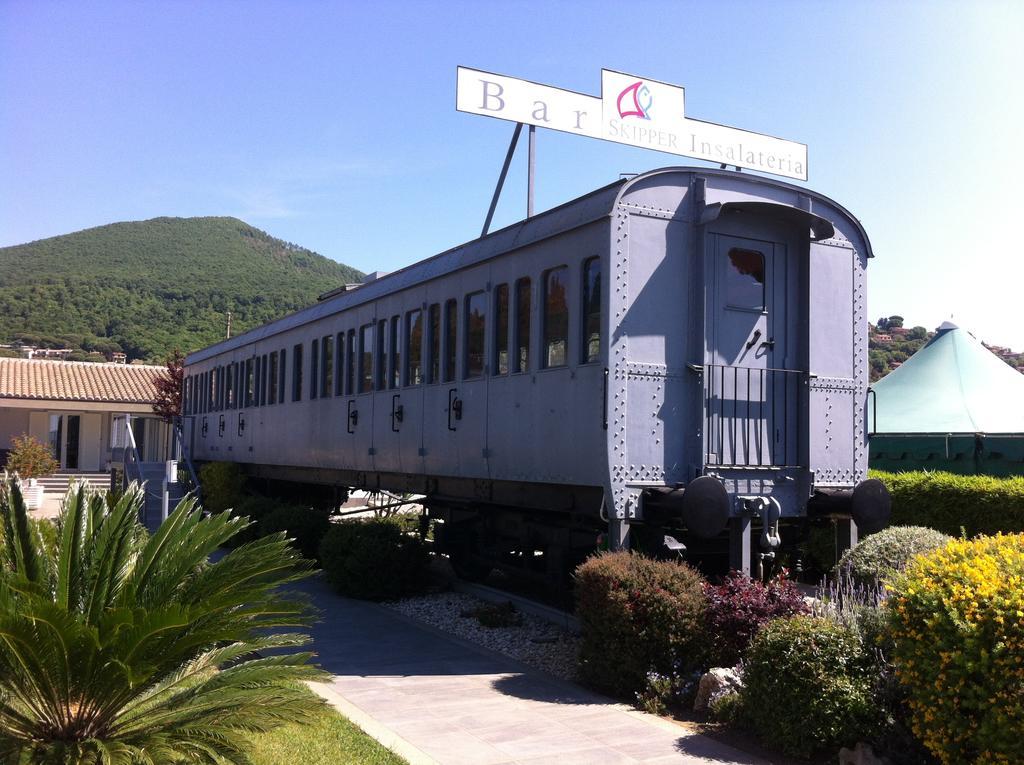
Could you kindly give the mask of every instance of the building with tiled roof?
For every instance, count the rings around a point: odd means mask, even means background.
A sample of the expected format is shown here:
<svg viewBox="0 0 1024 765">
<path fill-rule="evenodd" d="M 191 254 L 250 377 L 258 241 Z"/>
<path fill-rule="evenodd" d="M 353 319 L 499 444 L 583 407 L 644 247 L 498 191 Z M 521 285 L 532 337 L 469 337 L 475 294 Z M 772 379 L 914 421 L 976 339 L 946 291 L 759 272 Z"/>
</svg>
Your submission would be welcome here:
<svg viewBox="0 0 1024 765">
<path fill-rule="evenodd" d="M 63 469 L 70 471 L 99 471 L 107 469 L 113 449 L 124 444 L 117 422 L 124 423 L 123 415 L 132 415 L 133 429 L 140 452 L 148 452 L 155 459 L 164 452 L 170 435 L 168 427 L 154 415 L 152 407 L 157 395 L 156 380 L 167 374 L 166 367 L 156 366 L 11 358 L 0 358 L 0 464 L 4 459 L 12 437 L 28 434 L 50 444 Z"/>
</svg>

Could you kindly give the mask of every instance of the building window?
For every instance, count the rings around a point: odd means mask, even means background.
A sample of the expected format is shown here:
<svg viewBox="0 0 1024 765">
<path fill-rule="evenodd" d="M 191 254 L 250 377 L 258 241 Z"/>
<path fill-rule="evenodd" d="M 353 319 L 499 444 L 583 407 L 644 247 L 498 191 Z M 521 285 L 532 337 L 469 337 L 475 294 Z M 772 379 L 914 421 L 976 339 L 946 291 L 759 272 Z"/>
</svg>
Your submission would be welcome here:
<svg viewBox="0 0 1024 765">
<path fill-rule="evenodd" d="M 443 353 L 444 357 L 444 382 L 454 381 L 456 374 L 457 342 L 457 300 L 451 298 L 445 302 L 445 341 Z"/>
<path fill-rule="evenodd" d="M 401 386 L 400 376 L 401 370 L 400 335 L 400 316 L 397 315 L 390 318 L 390 344 L 391 352 L 389 382 L 389 386 L 392 390 Z"/>
<path fill-rule="evenodd" d="M 270 352 L 269 359 L 269 390 L 268 403 L 272 405 L 277 403 L 278 395 L 278 380 L 279 376 L 278 367 L 278 351 Z"/>
<path fill-rule="evenodd" d="M 334 368 L 333 365 L 333 347 L 331 341 L 331 337 L 329 335 L 322 338 L 321 345 L 321 389 L 320 394 L 322 398 L 330 397 L 332 393 Z"/>
<path fill-rule="evenodd" d="M 486 307 L 486 294 L 481 291 L 465 296 L 465 330 L 466 346 L 464 364 L 464 379 L 472 379 L 482 377 L 485 372 Z"/>
<path fill-rule="evenodd" d="M 418 385 L 422 383 L 423 379 L 422 352 L 423 330 L 423 319 L 421 310 L 413 310 L 406 313 L 406 327 L 405 332 L 406 344 L 406 362 L 405 385 Z"/>
<path fill-rule="evenodd" d="M 315 338 L 311 341 L 310 373 L 309 396 L 311 400 L 316 399 L 318 394 L 319 384 L 318 374 L 319 370 L 319 340 Z"/>
<path fill-rule="evenodd" d="M 563 366 L 567 363 L 568 315 L 567 285 L 568 269 L 564 266 L 547 271 L 544 276 L 543 287 L 544 294 L 542 304 L 544 308 L 543 319 L 543 360 L 545 368 Z"/>
<path fill-rule="evenodd" d="M 440 309 L 440 304 L 433 304 L 429 306 L 428 317 L 428 335 L 430 372 L 429 383 L 436 383 L 440 381 L 441 354 L 440 349 L 441 328 Z"/>
<path fill-rule="evenodd" d="M 387 330 L 388 324 L 387 319 L 378 321 L 376 341 L 376 364 L 375 389 L 382 390 L 386 389 L 387 369 L 387 365 L 390 352 L 388 342 L 389 338 Z"/>
<path fill-rule="evenodd" d="M 372 323 L 361 326 L 360 333 L 359 364 L 359 393 L 371 392 L 373 384 L 374 328 Z"/>
<path fill-rule="evenodd" d="M 514 371 L 519 372 L 529 371 L 531 323 L 531 278 L 520 278 L 516 283 L 515 351 L 514 362 L 515 362 Z"/>
<path fill-rule="evenodd" d="M 495 333 L 494 342 L 494 372 L 499 375 L 506 375 L 509 371 L 509 289 L 507 284 L 501 284 L 494 289 L 494 299 Z"/>
<path fill-rule="evenodd" d="M 583 322 L 582 363 L 596 362 L 600 359 L 601 347 L 601 295 L 602 285 L 600 257 L 593 257 L 584 261 L 582 273 L 583 277 L 583 301 L 582 305 L 583 315 Z"/>
<path fill-rule="evenodd" d="M 292 401 L 295 402 L 301 401 L 303 380 L 303 346 L 300 342 L 293 347 L 292 370 L 293 370 L 292 385 Z"/>
</svg>

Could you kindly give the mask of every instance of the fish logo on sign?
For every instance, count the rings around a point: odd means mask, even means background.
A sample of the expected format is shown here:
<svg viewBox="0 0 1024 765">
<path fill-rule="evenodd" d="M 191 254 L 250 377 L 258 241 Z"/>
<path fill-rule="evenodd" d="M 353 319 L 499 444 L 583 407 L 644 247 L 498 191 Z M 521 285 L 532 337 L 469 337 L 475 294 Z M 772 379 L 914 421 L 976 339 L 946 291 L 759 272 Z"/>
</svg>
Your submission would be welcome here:
<svg viewBox="0 0 1024 765">
<path fill-rule="evenodd" d="M 620 92 L 617 99 L 617 108 L 621 119 L 632 116 L 649 120 L 651 107 L 653 102 L 653 95 L 649 87 L 641 80 L 630 85 Z"/>
</svg>

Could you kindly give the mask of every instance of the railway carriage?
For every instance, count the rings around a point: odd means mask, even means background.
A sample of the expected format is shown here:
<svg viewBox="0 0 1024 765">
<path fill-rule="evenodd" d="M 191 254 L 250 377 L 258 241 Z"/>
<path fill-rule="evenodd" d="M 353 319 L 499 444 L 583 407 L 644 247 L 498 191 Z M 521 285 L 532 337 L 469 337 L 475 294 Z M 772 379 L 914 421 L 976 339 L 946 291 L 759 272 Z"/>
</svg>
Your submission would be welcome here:
<svg viewBox="0 0 1024 765">
<path fill-rule="evenodd" d="M 313 306 L 187 356 L 184 413 L 194 460 L 238 462 L 253 478 L 423 494 L 425 507 L 438 524 L 437 545 L 466 576 L 479 576 L 495 564 L 562 572 L 601 543 L 675 554 L 728 540 L 731 566 L 749 571 L 778 551 L 786 525 L 823 512 L 874 529 L 888 519 L 888 495 L 877 481 L 868 481 L 865 418 L 868 391 L 865 282 L 871 247 L 862 226 L 844 207 L 807 189 L 745 173 L 693 168 L 666 168 L 627 179 L 398 271 L 329 293 Z"/>
</svg>

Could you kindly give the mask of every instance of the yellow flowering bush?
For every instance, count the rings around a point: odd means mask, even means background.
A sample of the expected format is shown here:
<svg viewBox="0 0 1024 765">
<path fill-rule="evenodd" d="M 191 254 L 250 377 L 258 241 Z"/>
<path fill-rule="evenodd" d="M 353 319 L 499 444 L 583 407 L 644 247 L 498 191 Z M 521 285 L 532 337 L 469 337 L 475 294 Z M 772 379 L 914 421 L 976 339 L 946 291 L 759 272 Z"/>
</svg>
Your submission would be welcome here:
<svg viewBox="0 0 1024 765">
<path fill-rule="evenodd" d="M 895 644 L 893 658 L 898 679 L 908 692 L 912 731 L 942 763 L 1015 763 L 1024 761 L 1024 534 L 1000 535 L 954 540 L 934 551 L 918 556 L 890 586 L 889 612 Z"/>
</svg>

